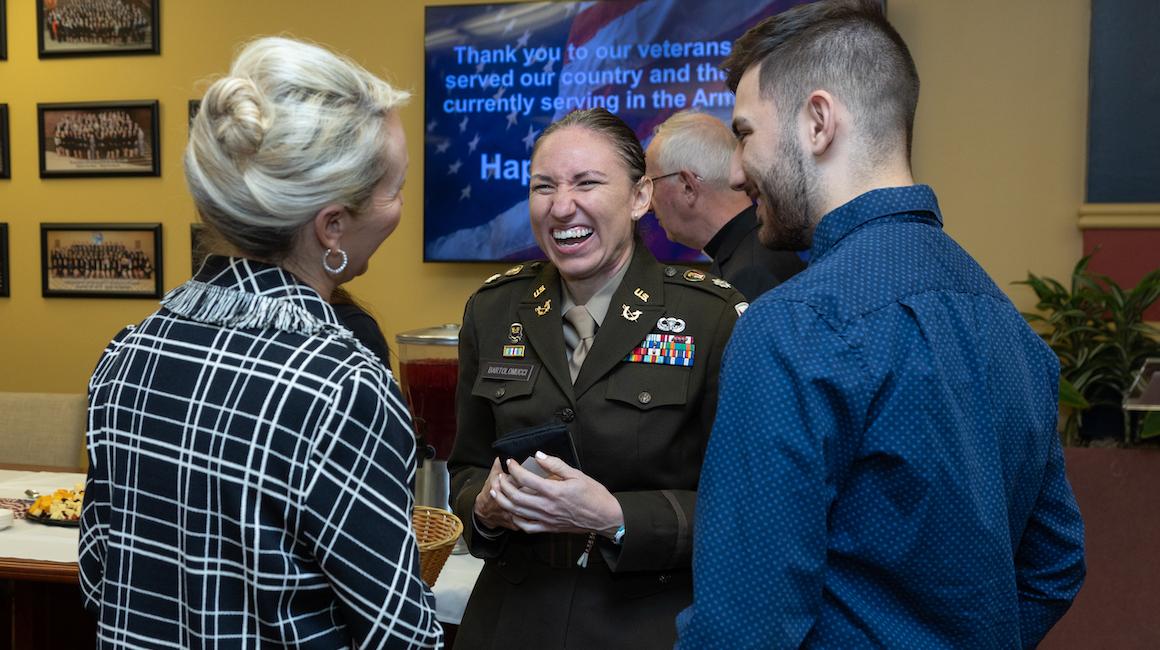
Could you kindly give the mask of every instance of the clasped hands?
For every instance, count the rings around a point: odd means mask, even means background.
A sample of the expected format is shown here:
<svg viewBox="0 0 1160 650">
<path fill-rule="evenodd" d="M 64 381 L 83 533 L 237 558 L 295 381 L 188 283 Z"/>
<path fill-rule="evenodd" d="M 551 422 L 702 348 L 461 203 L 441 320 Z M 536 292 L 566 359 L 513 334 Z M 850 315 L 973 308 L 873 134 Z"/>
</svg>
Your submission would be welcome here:
<svg viewBox="0 0 1160 650">
<path fill-rule="evenodd" d="M 503 528 L 531 533 L 598 533 L 611 538 L 624 520 L 619 501 L 600 483 L 556 457 L 537 452 L 533 460 L 549 475 L 545 478 L 529 471 L 513 460 L 508 461 L 508 474 L 503 471 L 498 458 L 494 461 L 486 481 L 475 500 L 474 513 L 478 522 L 490 528 Z"/>
</svg>

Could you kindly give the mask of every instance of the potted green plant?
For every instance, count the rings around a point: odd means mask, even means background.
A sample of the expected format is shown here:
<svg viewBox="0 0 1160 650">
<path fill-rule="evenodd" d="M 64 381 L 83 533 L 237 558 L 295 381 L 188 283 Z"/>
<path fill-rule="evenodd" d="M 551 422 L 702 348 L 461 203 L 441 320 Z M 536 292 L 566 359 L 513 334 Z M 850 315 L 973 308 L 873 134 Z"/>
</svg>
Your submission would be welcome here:
<svg viewBox="0 0 1160 650">
<path fill-rule="evenodd" d="M 1069 287 L 1054 279 L 1029 273 L 1027 280 L 1018 282 L 1032 287 L 1038 299 L 1037 311 L 1023 314 L 1058 355 L 1061 363 L 1061 409 L 1065 416 L 1062 434 L 1066 445 L 1097 438 L 1123 435 L 1126 444 L 1137 442 L 1138 434 L 1125 426 L 1122 402 L 1135 372 L 1148 357 L 1160 356 L 1160 330 L 1144 322 L 1144 314 L 1160 297 L 1160 268 L 1150 271 L 1132 290 L 1125 290 L 1109 277 L 1088 270 L 1091 254 L 1076 263 Z M 1144 429 L 1147 434 L 1154 435 L 1149 427 Z"/>
</svg>

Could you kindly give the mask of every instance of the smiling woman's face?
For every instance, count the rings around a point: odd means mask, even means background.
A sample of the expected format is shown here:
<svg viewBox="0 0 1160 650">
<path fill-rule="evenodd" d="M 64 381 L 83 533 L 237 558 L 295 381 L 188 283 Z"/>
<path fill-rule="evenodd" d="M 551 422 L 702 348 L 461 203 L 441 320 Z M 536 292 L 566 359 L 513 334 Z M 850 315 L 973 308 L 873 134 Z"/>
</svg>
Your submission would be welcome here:
<svg viewBox="0 0 1160 650">
<path fill-rule="evenodd" d="M 651 186 L 646 182 L 634 184 L 631 180 L 627 168 L 607 137 L 581 126 L 569 126 L 554 132 L 540 142 L 532 161 L 529 206 L 531 224 L 537 243 L 567 283 L 589 282 L 597 288 L 618 272 L 632 255 L 634 219 L 647 210 Z"/>
</svg>

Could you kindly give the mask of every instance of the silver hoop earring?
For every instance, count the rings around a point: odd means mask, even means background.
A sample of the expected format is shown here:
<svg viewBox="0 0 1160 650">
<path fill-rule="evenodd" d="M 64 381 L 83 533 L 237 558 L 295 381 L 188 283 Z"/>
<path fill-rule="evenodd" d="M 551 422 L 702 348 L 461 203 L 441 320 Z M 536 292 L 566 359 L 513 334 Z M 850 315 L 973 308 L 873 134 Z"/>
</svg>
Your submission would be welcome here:
<svg viewBox="0 0 1160 650">
<path fill-rule="evenodd" d="M 325 270 L 331 274 L 336 275 L 344 271 L 348 264 L 349 259 L 347 253 L 342 249 L 333 250 L 328 248 L 325 252 L 322 259 L 322 264 Z M 342 260 L 339 266 L 332 268 L 328 263 L 328 258 L 333 253 L 341 254 Z"/>
</svg>

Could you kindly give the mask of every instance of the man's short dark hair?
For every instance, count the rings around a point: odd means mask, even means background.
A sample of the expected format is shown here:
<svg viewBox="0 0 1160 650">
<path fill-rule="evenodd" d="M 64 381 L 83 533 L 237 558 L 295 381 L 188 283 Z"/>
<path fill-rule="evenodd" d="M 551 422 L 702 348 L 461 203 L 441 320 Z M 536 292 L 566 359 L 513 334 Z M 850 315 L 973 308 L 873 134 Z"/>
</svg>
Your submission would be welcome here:
<svg viewBox="0 0 1160 650">
<path fill-rule="evenodd" d="M 765 19 L 739 38 L 722 66 L 727 72 L 727 85 L 735 92 L 744 73 L 754 65 L 761 65 L 759 86 L 762 97 L 773 100 L 787 120 L 811 90 L 826 89 L 851 108 L 861 128 L 878 154 L 896 143 L 899 133 L 905 133 L 906 154 L 909 160 L 919 85 L 917 70 L 905 42 L 884 16 L 881 0 L 820 0 Z"/>
</svg>

